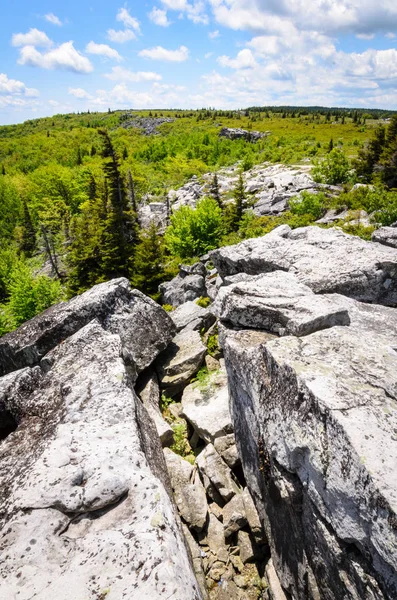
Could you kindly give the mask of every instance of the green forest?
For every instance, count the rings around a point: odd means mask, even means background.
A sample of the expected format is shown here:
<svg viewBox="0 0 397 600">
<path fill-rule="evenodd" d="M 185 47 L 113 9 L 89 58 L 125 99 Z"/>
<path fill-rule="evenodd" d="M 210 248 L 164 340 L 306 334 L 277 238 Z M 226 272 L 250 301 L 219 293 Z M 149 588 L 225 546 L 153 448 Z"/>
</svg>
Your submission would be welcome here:
<svg viewBox="0 0 397 600">
<path fill-rule="evenodd" d="M 267 233 L 279 224 L 288 223 L 292 227 L 312 224 L 330 208 L 344 208 L 353 211 L 364 210 L 372 214 L 373 224 L 365 227 L 345 221 L 336 223 L 347 231 L 368 239 L 375 226 L 389 225 L 397 220 L 397 115 L 389 111 L 283 107 L 254 107 L 241 111 L 127 111 L 58 115 L 0 128 L 0 335 L 10 331 L 54 303 L 82 292 L 94 284 L 124 275 L 140 290 L 158 300 L 158 283 L 175 276 L 180 262 L 191 262 L 210 249 Z M 279 217 L 256 217 L 251 209 L 252 199 L 245 194 L 242 173 L 257 164 L 266 162 L 298 165 L 309 161 L 313 164 L 312 176 L 320 183 L 343 184 L 343 193 L 331 199 L 326 193 L 306 194 L 290 202 L 290 209 Z M 149 229 L 140 229 L 137 217 L 138 205 L 150 201 L 166 202 L 167 192 L 184 184 L 195 174 L 198 178 L 209 172 L 213 173 L 207 196 L 193 209 L 187 206 L 169 214 L 169 225 L 162 236 L 153 224 Z M 221 198 L 216 173 L 220 168 L 239 164 L 240 176 L 230 197 Z M 245 139 L 233 140 L 218 137 L 221 127 L 236 127 L 270 133 L 255 144 Z M 158 127 L 158 135 L 147 135 L 133 124 L 134 118 L 172 118 Z M 372 184 L 364 187 L 352 187 L 357 183 Z"/>
</svg>

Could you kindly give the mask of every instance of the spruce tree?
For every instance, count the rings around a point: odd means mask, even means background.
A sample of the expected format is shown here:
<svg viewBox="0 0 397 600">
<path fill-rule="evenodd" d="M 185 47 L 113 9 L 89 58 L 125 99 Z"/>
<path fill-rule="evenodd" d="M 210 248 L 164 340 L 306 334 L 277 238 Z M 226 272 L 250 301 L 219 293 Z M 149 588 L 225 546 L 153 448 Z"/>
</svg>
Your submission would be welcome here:
<svg viewBox="0 0 397 600">
<path fill-rule="evenodd" d="M 114 149 L 107 131 L 100 130 L 99 132 L 103 139 L 103 145 L 102 156 L 104 160 L 104 171 L 108 186 L 109 197 L 106 218 L 103 226 L 102 239 L 102 255 L 101 266 L 104 277 L 108 279 L 122 276 L 130 278 L 133 272 L 134 251 L 138 240 L 138 229 L 136 213 L 130 208 L 123 180 L 120 173 L 120 166 L 118 157 Z"/>
<path fill-rule="evenodd" d="M 228 204 L 224 212 L 224 216 L 225 226 L 228 232 L 234 231 L 238 230 L 243 215 L 243 211 L 247 208 L 247 203 L 242 172 L 240 172 L 238 180 L 233 192 L 233 196 L 235 201 L 234 203 Z"/>
<path fill-rule="evenodd" d="M 331 138 L 329 143 L 328 146 L 328 153 L 332 151 L 334 147 L 333 140 L 333 138 Z"/>
<path fill-rule="evenodd" d="M 132 285 L 136 287 L 146 294 L 152 296 L 156 301 L 158 298 L 158 286 L 164 279 L 163 259 L 164 255 L 163 241 L 159 234 L 156 224 L 152 221 L 149 228 L 141 231 L 138 245 L 136 246 L 134 264 L 134 274 L 132 280 Z"/>
<path fill-rule="evenodd" d="M 35 248 L 36 244 L 36 235 L 29 210 L 26 201 L 23 201 L 23 220 L 22 233 L 20 247 L 21 251 L 25 253 L 27 256 L 31 256 Z"/>
<path fill-rule="evenodd" d="M 216 201 L 221 209 L 223 208 L 223 205 L 220 194 L 218 177 L 216 173 L 215 172 L 210 188 L 210 194 Z"/>
<path fill-rule="evenodd" d="M 131 172 L 129 169 L 128 173 L 127 186 L 128 188 L 129 200 L 131 208 L 136 214 L 137 212 L 137 206 L 135 192 L 135 188 L 134 183 Z"/>
</svg>

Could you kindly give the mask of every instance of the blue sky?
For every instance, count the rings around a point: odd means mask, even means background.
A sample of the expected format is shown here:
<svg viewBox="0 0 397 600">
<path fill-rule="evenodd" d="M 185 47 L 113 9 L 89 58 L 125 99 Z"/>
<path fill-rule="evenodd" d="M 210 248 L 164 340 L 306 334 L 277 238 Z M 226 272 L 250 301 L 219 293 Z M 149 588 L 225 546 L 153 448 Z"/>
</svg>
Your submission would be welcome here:
<svg viewBox="0 0 397 600">
<path fill-rule="evenodd" d="M 0 26 L 0 125 L 61 112 L 131 108 L 237 108 L 252 105 L 282 104 L 397 108 L 397 1 L 393 0 L 153 0 L 125 3 L 100 0 L 39 1 L 19 0 L 3 8 Z"/>
</svg>

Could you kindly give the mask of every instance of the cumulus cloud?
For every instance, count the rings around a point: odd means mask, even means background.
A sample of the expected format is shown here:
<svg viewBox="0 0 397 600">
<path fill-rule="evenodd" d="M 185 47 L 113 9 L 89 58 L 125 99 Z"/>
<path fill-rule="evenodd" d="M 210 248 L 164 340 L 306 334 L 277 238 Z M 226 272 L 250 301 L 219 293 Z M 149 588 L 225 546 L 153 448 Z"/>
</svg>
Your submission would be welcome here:
<svg viewBox="0 0 397 600">
<path fill-rule="evenodd" d="M 215 39 L 221 36 L 219 30 L 216 30 L 208 33 L 208 37 L 211 39 Z"/>
<path fill-rule="evenodd" d="M 46 20 L 52 24 L 59 26 L 62 26 L 63 24 L 61 20 L 55 15 L 52 13 L 47 13 L 44 17 Z"/>
<path fill-rule="evenodd" d="M 204 0 L 195 0 L 191 3 L 186 0 L 161 0 L 162 3 L 167 9 L 172 10 L 179 11 L 183 17 L 184 13 L 187 17 L 187 18 L 195 23 L 202 24 L 208 24 L 209 20 L 208 16 L 206 13 L 206 6 Z"/>
<path fill-rule="evenodd" d="M 29 45 L 41 47 L 50 47 L 53 43 L 44 32 L 40 31 L 35 28 L 31 28 L 28 33 L 21 33 L 13 34 L 11 44 L 16 47 L 22 46 Z"/>
<path fill-rule="evenodd" d="M 158 81 L 162 80 L 162 76 L 158 73 L 146 71 L 136 72 L 120 67 L 113 67 L 111 73 L 105 74 L 105 77 L 113 81 L 130 82 Z"/>
<path fill-rule="evenodd" d="M 78 51 L 74 48 L 73 41 L 69 41 L 60 45 L 60 46 L 47 52 L 40 52 L 32 45 L 26 45 L 20 49 L 20 56 L 18 63 L 22 65 L 26 65 L 48 69 L 58 69 L 67 70 L 80 73 L 90 73 L 93 69 L 91 62 Z"/>
<path fill-rule="evenodd" d="M 365 40 L 372 40 L 375 36 L 375 34 L 371 33 L 359 33 L 355 35 L 358 39 Z"/>
<path fill-rule="evenodd" d="M 154 7 L 148 16 L 151 21 L 158 26 L 167 27 L 171 24 L 167 17 L 167 12 L 164 10 Z"/>
<path fill-rule="evenodd" d="M 119 53 L 116 50 L 105 44 L 97 44 L 91 40 L 86 47 L 86 52 L 89 54 L 99 55 L 102 56 L 119 61 L 123 60 Z"/>
<path fill-rule="evenodd" d="M 187 60 L 189 56 L 189 51 L 187 47 L 183 46 L 176 50 L 170 50 L 166 49 L 161 46 L 157 46 L 149 49 L 145 49 L 139 52 L 139 56 L 150 59 L 154 60 L 158 60 L 172 62 L 182 62 Z"/>
<path fill-rule="evenodd" d="M 0 73 L 0 94 L 34 97 L 38 96 L 39 92 L 34 88 L 29 88 L 22 82 L 18 80 L 13 79 L 9 79 L 5 73 Z"/>
<path fill-rule="evenodd" d="M 73 96 L 79 99 L 89 99 L 93 97 L 86 91 L 82 88 L 73 88 L 69 87 L 68 92 L 68 94 Z"/>
<path fill-rule="evenodd" d="M 224 67 L 229 67 L 233 69 L 242 69 L 253 68 L 257 64 L 251 50 L 246 48 L 240 51 L 237 55 L 235 59 L 231 59 L 230 57 L 226 56 L 221 56 L 217 59 L 220 65 Z"/>
<path fill-rule="evenodd" d="M 397 35 L 392 32 L 387 32 L 385 35 L 386 38 L 389 39 L 395 39 L 396 36 Z"/>
<path fill-rule="evenodd" d="M 107 36 L 110 41 L 117 43 L 123 43 L 136 39 L 136 35 L 133 31 L 129 29 L 123 30 L 119 30 L 109 29 L 107 32 Z"/>
<path fill-rule="evenodd" d="M 116 19 L 118 21 L 123 23 L 126 28 L 129 28 L 134 30 L 139 33 L 140 31 L 140 25 L 138 20 L 134 17 L 132 17 L 126 8 L 120 8 L 117 14 Z"/>
</svg>

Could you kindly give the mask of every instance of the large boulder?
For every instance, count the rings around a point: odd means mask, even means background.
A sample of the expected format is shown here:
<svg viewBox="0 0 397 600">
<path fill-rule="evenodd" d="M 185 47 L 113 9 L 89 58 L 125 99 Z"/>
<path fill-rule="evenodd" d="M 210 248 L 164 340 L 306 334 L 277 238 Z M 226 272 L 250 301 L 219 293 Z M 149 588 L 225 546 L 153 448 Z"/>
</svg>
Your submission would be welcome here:
<svg viewBox="0 0 397 600">
<path fill-rule="evenodd" d="M 209 496 L 216 502 L 221 505 L 229 501 L 240 490 L 233 477 L 230 470 L 212 444 L 208 444 L 202 452 L 197 456 L 197 465 L 203 477 L 205 487 Z"/>
<path fill-rule="evenodd" d="M 0 339 L 0 375 L 23 367 L 36 365 L 46 353 L 94 319 L 98 320 L 107 331 L 120 335 L 122 342 L 122 353 L 136 375 L 150 365 L 158 354 L 167 347 L 175 332 L 175 327 L 171 319 L 160 306 L 137 290 L 132 289 L 128 281 L 123 277 L 96 286 L 68 302 L 63 302 L 48 309 L 38 316 L 21 326 L 18 330 L 6 335 Z"/>
<path fill-rule="evenodd" d="M 239 327 L 262 329 L 280 335 L 306 335 L 315 331 L 338 325 L 349 325 L 348 303 L 344 297 L 335 294 L 323 295 L 317 295 L 307 286 L 299 281 L 295 274 L 283 271 L 276 272 L 252 277 L 247 281 L 229 285 L 220 289 L 212 310 L 223 321 Z"/>
<path fill-rule="evenodd" d="M 71 309 L 76 301 L 47 313 L 15 332 L 9 345 L 20 362 L 36 363 L 50 342 L 43 325 L 45 319 L 48 331 L 54 333 L 52 345 L 62 341 L 45 355 L 38 365 L 10 373 L 0 379 L 0 410 L 12 415 L 19 427 L 0 442 L 1 469 L 0 476 L 0 518 L 2 558 L 0 565 L 1 596 L 5 598 L 77 600 L 94 597 L 115 600 L 126 597 L 138 600 L 142 598 L 171 598 L 199 600 L 201 596 L 185 544 L 178 515 L 173 500 L 161 446 L 152 421 L 132 387 L 131 368 L 124 358 L 123 345 L 128 344 L 128 356 L 142 356 L 142 348 L 133 348 L 132 339 L 139 345 L 145 343 L 139 332 L 140 322 L 134 306 L 137 296 L 129 292 L 126 282 L 114 283 L 123 289 L 115 302 L 109 300 L 108 316 L 96 288 L 95 293 L 99 319 L 84 323 L 92 314 L 92 304 L 84 312 L 82 305 L 76 317 Z M 103 326 L 117 306 L 118 316 L 126 309 L 123 335 L 107 332 Z M 149 317 L 142 299 L 142 319 Z M 138 321 L 137 334 L 134 338 L 134 321 Z M 35 348 L 31 353 L 22 351 L 26 348 Z M 159 324 L 153 311 L 154 326 Z M 74 335 L 66 335 L 76 328 Z"/>
<path fill-rule="evenodd" d="M 233 128 L 223 127 L 219 133 L 219 137 L 223 138 L 222 137 L 233 140 L 238 139 L 243 139 L 255 142 L 270 135 L 270 132 L 262 132 L 250 130 L 245 130 L 241 128 Z"/>
<path fill-rule="evenodd" d="M 209 309 L 201 307 L 195 301 L 189 301 L 179 306 L 173 311 L 170 314 L 178 332 L 184 329 L 196 330 L 200 332 L 204 329 L 205 331 L 216 321 L 215 317 Z"/>
<path fill-rule="evenodd" d="M 158 372 L 161 386 L 169 396 L 173 396 L 183 390 L 202 365 L 207 350 L 201 340 L 200 334 L 196 331 L 192 330 L 184 330 L 177 334 L 170 345 L 159 357 L 157 362 L 158 368 Z"/>
<path fill-rule="evenodd" d="M 316 293 L 339 293 L 364 302 L 373 302 L 392 306 L 397 305 L 397 250 L 369 242 L 335 229 L 324 229 L 314 226 L 292 230 L 287 226 L 283 226 L 262 237 L 244 241 L 234 246 L 224 247 L 210 253 L 213 262 L 222 278 L 242 272 L 253 275 L 281 270 L 294 273 L 300 282 L 308 286 Z"/>
<path fill-rule="evenodd" d="M 167 304 L 173 306 L 179 306 L 187 302 L 198 299 L 199 297 L 207 295 L 205 278 L 206 272 L 205 266 L 201 263 L 197 263 L 191 267 L 185 266 L 180 266 L 180 271 L 178 275 L 169 282 L 162 283 L 159 287 L 163 304 Z"/>
<path fill-rule="evenodd" d="M 155 425 L 158 435 L 164 448 L 174 443 L 174 433 L 172 428 L 166 421 L 163 416 L 160 409 L 160 388 L 157 375 L 154 369 L 149 369 L 142 374 L 137 383 L 135 390 L 152 419 Z"/>
<path fill-rule="evenodd" d="M 248 330 L 223 332 L 222 336 L 228 373 L 233 423 L 246 480 L 267 533 L 276 570 L 289 597 L 305 600 L 312 598 L 371 598 L 391 600 L 397 596 L 397 492 L 395 469 L 397 463 L 396 416 L 397 388 L 396 311 L 386 307 L 362 304 L 346 299 L 349 303 L 350 327 L 337 326 L 299 338 L 292 336 L 270 339 L 265 332 Z"/>
</svg>

